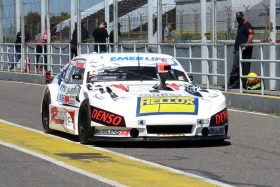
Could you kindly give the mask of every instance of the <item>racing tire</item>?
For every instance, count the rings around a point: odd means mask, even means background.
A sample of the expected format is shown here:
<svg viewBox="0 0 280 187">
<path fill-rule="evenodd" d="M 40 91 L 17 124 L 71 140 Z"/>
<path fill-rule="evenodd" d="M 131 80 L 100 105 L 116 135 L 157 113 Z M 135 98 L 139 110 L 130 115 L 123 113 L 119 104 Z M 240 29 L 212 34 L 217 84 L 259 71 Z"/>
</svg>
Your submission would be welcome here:
<svg viewBox="0 0 280 187">
<path fill-rule="evenodd" d="M 93 129 L 91 126 L 91 111 L 89 101 L 89 99 L 85 99 L 81 104 L 80 106 L 78 120 L 78 133 L 79 139 L 82 144 L 87 144 L 91 142 L 89 138 L 92 137 L 93 137 Z"/>
<path fill-rule="evenodd" d="M 48 92 L 44 95 L 42 103 L 42 122 L 43 128 L 45 133 L 49 133 L 53 132 L 53 130 L 49 128 L 49 116 L 50 118 L 49 111 L 49 106 L 51 102 L 50 95 L 50 93 Z"/>
</svg>

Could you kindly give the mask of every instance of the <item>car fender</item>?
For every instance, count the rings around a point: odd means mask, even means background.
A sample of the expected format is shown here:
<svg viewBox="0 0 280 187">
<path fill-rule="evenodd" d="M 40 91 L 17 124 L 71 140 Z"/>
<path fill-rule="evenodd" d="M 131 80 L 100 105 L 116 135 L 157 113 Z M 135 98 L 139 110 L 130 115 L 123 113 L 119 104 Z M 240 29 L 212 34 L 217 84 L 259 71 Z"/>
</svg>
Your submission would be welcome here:
<svg viewBox="0 0 280 187">
<path fill-rule="evenodd" d="M 51 103 L 54 103 L 56 101 L 58 86 L 57 84 L 47 84 L 44 89 L 42 99 L 43 102 L 44 95 L 48 92 L 50 93 Z M 42 111 L 42 105 L 41 107 L 41 113 Z"/>
</svg>

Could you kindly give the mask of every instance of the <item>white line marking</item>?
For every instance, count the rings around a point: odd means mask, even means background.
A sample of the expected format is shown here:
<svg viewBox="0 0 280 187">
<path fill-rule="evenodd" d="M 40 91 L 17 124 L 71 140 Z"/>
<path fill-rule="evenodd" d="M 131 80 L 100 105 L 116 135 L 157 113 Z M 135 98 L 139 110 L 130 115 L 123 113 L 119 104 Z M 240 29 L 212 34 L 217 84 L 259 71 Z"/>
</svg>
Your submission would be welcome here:
<svg viewBox="0 0 280 187">
<path fill-rule="evenodd" d="M 136 161 L 153 166 L 164 169 L 168 170 L 175 173 L 184 175 L 190 177 L 207 182 L 212 184 L 221 186 L 226 187 L 233 187 L 233 186 L 217 181 L 203 177 L 193 174 L 184 172 L 176 169 L 159 164 L 144 160 L 136 158 L 135 157 L 116 152 L 102 148 L 97 147 L 93 147 L 90 145 L 83 145 L 77 142 L 75 142 L 59 137 L 49 134 L 45 134 L 44 132 L 40 131 L 27 127 L 26 127 L 16 124 L 0 119 L 0 122 L 6 123 L 11 125 L 25 129 L 42 134 L 60 139 L 90 148 L 106 152 L 123 157 L 132 160 Z M 97 176 L 104 180 L 106 179 L 101 177 L 100 176 L 89 173 L 77 168 L 71 166 L 69 167 L 73 168 L 77 170 L 69 169 L 80 173 L 79 171 L 83 171 L 81 174 L 85 174 L 86 176 L 91 175 L 93 179 L 94 177 L 92 176 Z M 44 156 L 45 157 L 52 160 L 47 160 L 51 162 L 53 161 L 57 162 L 54 164 L 61 165 L 56 163 L 63 163 L 61 162 L 48 157 Z M 28 151 L 28 154 L 33 154 L 33 152 L 27 150 L 25 151 Z M 68 165 L 64 163 L 66 169 Z M 108 179 L 107 180 L 112 182 L 115 182 Z M 40 158 L 42 157 L 40 156 L 36 156 Z M 102 181 L 96 178 L 94 178 L 100 181 Z M 18 150 L 19 150 L 23 148 L 19 148 Z M 0 140 L 0 144 L 2 144 L 1 142 Z M 117 183 L 120 185 L 122 184 Z"/>
<path fill-rule="evenodd" d="M 107 179 L 95 174 L 90 173 L 78 168 L 72 166 L 65 163 L 51 158 L 41 154 L 33 152 L 23 148 L 7 143 L 0 141 L 0 144 L 7 147 L 12 148 L 19 151 L 26 153 L 39 158 L 50 162 L 62 167 L 78 173 L 89 177 L 105 183 L 114 186 L 123 187 L 127 187 L 127 186 L 111 180 Z"/>
<path fill-rule="evenodd" d="M 37 86 L 41 86 L 45 87 L 47 85 L 38 84 L 32 83 L 22 82 L 14 81 L 10 81 L 0 80 L 2 82 L 11 82 L 21 84 L 28 84 Z"/>
<path fill-rule="evenodd" d="M 268 116 L 269 117 L 280 118 L 280 116 L 274 116 L 273 114 L 269 114 L 257 112 L 243 111 L 239 110 L 231 109 L 228 108 L 229 111 L 237 112 L 241 113 L 245 113 L 257 115 Z"/>
</svg>

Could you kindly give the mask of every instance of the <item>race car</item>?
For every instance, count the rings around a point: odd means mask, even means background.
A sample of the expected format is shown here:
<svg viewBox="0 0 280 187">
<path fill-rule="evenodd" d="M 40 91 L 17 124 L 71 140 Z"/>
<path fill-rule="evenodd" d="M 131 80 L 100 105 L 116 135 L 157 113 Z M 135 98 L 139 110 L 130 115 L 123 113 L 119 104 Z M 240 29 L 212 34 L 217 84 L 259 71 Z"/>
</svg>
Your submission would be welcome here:
<svg viewBox="0 0 280 187">
<path fill-rule="evenodd" d="M 77 135 L 81 143 L 85 144 L 94 141 L 159 141 L 168 140 L 172 141 L 187 140 L 212 140 L 220 142 L 230 138 L 228 134 L 228 118 L 226 102 L 225 98 L 221 91 L 214 89 L 203 89 L 193 83 L 179 62 L 172 56 L 154 53 L 90 53 L 79 55 L 67 63 L 50 83 L 46 85 L 43 94 L 41 106 L 42 121 L 44 132 L 49 133 L 55 130 Z"/>
</svg>

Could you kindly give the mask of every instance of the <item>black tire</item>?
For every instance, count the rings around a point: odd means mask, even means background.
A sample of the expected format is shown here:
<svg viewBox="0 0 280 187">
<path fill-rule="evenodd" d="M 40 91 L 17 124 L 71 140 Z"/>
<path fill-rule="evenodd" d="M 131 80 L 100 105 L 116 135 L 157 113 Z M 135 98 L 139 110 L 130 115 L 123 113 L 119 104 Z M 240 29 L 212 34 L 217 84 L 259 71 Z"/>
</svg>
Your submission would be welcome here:
<svg viewBox="0 0 280 187">
<path fill-rule="evenodd" d="M 49 128 L 49 116 L 50 118 L 49 111 L 49 106 L 51 102 L 50 95 L 50 94 L 48 91 L 44 96 L 42 103 L 42 122 L 43 128 L 45 133 L 50 133 L 54 131 Z"/>
<path fill-rule="evenodd" d="M 79 138 L 82 144 L 86 144 L 90 142 L 90 137 L 93 137 L 93 129 L 91 126 L 91 111 L 89 101 L 89 99 L 86 99 L 81 103 L 79 111 L 78 124 L 78 128 Z"/>
</svg>

